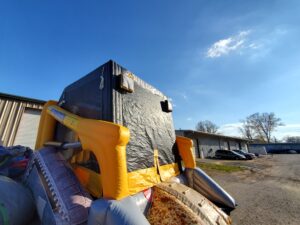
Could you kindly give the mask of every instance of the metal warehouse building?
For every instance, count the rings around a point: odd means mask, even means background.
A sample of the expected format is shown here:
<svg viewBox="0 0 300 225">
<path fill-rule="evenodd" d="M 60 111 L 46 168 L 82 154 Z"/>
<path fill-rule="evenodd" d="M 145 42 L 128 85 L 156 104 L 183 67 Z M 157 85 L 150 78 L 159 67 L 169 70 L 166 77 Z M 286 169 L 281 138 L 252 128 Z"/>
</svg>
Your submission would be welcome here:
<svg viewBox="0 0 300 225">
<path fill-rule="evenodd" d="M 45 101 L 29 98 L 2 93 L 0 93 L 0 142 L 3 146 L 22 145 L 34 148 L 35 144 L 39 121 L 41 112 Z"/>
<path fill-rule="evenodd" d="M 300 143 L 270 143 L 260 144 L 256 143 L 258 144 L 250 144 L 249 147 L 252 148 L 260 148 L 264 147 L 266 149 L 267 153 L 287 153 L 290 151 L 294 151 L 298 153 L 300 153 Z"/>
<path fill-rule="evenodd" d="M 187 137 L 193 140 L 194 144 L 194 152 L 196 157 L 200 158 L 213 157 L 215 153 L 216 150 L 220 149 L 227 150 L 231 150 L 242 149 L 248 151 L 248 145 L 249 141 L 248 139 L 238 138 L 239 137 L 226 136 L 218 134 L 212 134 L 204 132 L 197 131 L 191 130 L 176 130 L 176 135 L 183 136 Z"/>
</svg>

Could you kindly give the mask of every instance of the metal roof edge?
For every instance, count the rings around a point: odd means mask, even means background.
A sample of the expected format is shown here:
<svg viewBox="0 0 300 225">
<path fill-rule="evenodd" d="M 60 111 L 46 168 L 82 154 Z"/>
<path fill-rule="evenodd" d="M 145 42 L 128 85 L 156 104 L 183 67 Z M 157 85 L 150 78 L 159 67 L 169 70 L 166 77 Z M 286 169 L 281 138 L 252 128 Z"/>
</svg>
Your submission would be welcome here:
<svg viewBox="0 0 300 225">
<path fill-rule="evenodd" d="M 190 130 L 185 130 L 181 129 L 183 130 L 175 130 L 179 132 L 181 131 L 182 132 L 191 132 L 201 135 L 203 135 L 217 137 L 221 137 L 229 139 L 241 140 L 245 141 L 250 142 L 250 140 L 245 138 L 238 137 L 232 136 L 228 136 L 220 134 L 214 134 L 200 131 Z"/>
<path fill-rule="evenodd" d="M 15 95 L 4 93 L 0 92 L 0 99 L 1 97 L 3 98 L 15 100 L 25 101 L 34 103 L 39 104 L 45 104 L 46 102 L 47 101 L 37 99 L 31 98 Z"/>
</svg>

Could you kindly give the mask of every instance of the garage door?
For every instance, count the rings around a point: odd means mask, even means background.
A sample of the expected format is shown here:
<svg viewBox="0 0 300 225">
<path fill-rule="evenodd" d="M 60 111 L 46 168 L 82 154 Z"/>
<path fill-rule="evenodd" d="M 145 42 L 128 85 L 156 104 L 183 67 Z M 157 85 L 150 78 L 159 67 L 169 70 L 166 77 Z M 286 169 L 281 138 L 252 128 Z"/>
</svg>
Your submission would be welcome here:
<svg viewBox="0 0 300 225">
<path fill-rule="evenodd" d="M 35 145 L 38 128 L 41 111 L 39 110 L 29 109 L 25 109 L 25 110 L 22 116 L 18 129 L 14 143 L 14 145 L 20 145 L 27 146 L 33 149 L 34 149 Z"/>
</svg>

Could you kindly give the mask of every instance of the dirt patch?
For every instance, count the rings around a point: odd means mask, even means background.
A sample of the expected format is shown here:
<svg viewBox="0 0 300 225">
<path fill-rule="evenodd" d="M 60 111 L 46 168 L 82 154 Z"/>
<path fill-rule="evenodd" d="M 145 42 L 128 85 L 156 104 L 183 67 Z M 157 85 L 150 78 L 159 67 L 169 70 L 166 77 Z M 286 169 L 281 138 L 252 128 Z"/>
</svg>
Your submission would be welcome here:
<svg viewBox="0 0 300 225">
<path fill-rule="evenodd" d="M 210 168 L 208 169 L 202 168 L 237 200 L 238 206 L 231 214 L 233 224 L 246 225 L 250 224 L 263 225 L 285 224 L 300 225 L 300 154 L 297 155 L 278 155 L 270 156 L 249 161 L 232 161 L 210 160 L 207 162 L 217 164 L 239 166 L 249 168 L 245 170 L 228 173 Z"/>
</svg>

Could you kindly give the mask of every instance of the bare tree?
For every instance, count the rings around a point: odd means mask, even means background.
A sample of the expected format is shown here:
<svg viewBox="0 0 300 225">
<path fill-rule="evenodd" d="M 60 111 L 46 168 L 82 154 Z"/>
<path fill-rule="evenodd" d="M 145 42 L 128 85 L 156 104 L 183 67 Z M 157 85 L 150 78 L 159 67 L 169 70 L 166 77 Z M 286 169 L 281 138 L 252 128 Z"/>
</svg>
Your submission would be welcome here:
<svg viewBox="0 0 300 225">
<path fill-rule="evenodd" d="M 218 126 L 212 122 L 208 120 L 204 120 L 206 121 L 199 121 L 196 126 L 196 130 L 199 131 L 210 133 L 217 133 L 218 129 Z"/>
<path fill-rule="evenodd" d="M 280 118 L 276 117 L 274 113 L 255 113 L 249 116 L 248 116 L 244 122 L 247 126 L 246 128 L 250 130 L 255 136 L 253 137 L 252 135 L 252 139 L 257 139 L 265 142 L 270 143 L 271 141 L 272 134 L 278 126 L 283 126 L 283 123 L 282 123 Z"/>
<path fill-rule="evenodd" d="M 300 143 L 300 136 L 288 136 L 284 138 L 284 141 L 287 143 Z"/>
<path fill-rule="evenodd" d="M 274 135 L 272 139 L 271 139 L 273 143 L 280 143 L 279 139 L 277 139 Z"/>
<path fill-rule="evenodd" d="M 253 140 L 254 140 L 256 135 L 255 135 L 254 131 L 251 126 L 247 121 L 248 120 L 244 120 L 240 121 L 242 122 L 242 127 L 239 127 L 239 129 L 240 133 L 244 136 L 243 137 L 248 139 L 252 141 Z"/>
</svg>

